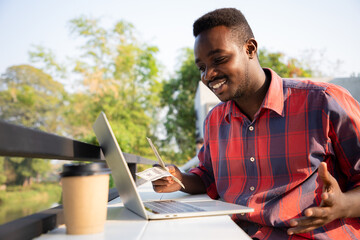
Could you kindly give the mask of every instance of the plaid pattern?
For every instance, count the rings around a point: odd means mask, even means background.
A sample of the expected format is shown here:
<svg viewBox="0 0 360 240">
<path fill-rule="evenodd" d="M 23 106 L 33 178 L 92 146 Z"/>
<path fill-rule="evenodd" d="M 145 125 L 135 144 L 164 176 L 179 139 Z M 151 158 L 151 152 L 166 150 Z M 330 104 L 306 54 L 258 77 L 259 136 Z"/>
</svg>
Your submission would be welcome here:
<svg viewBox="0 0 360 240">
<path fill-rule="evenodd" d="M 199 153 L 200 165 L 190 171 L 201 177 L 207 188 L 208 195 L 213 198 L 221 198 L 228 202 L 249 206 L 255 209 L 254 213 L 233 216 L 234 221 L 252 236 L 261 239 L 360 239 L 360 218 L 344 219 L 334 221 L 309 233 L 290 236 L 286 234 L 290 219 L 300 217 L 306 208 L 319 205 L 321 201 L 322 184 L 317 180 L 317 170 L 320 163 L 326 161 L 330 173 L 337 179 L 344 192 L 360 185 L 360 106 L 346 90 L 332 84 L 283 79 L 270 69 L 264 69 L 271 72 L 272 77 L 269 89 L 261 107 L 252 122 L 239 110 L 233 101 L 221 103 L 210 112 L 205 121 L 204 134 L 204 145 Z"/>
</svg>

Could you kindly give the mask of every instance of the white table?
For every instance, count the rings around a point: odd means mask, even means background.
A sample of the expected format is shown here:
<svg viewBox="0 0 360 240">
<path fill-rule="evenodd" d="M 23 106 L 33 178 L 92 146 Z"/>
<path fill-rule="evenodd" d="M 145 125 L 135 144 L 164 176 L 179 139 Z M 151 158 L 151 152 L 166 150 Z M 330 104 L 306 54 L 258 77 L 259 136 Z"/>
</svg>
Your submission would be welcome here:
<svg viewBox="0 0 360 240">
<path fill-rule="evenodd" d="M 135 240 L 161 240 L 184 239 L 188 240 L 193 239 L 199 240 L 204 239 L 208 240 L 215 239 L 224 239 L 228 240 L 235 239 L 251 239 L 248 235 L 231 220 L 230 216 L 221 216 L 201 217 L 161 220 L 155 220 L 147 221 L 123 207 L 123 205 L 120 198 L 117 198 L 108 203 L 108 207 L 107 220 L 104 228 L 104 232 L 96 234 L 82 235 L 67 235 L 66 230 L 64 225 L 47 233 L 40 236 L 37 240 L 61 240 L 65 239 L 72 240 L 118 239 Z M 138 187 L 142 200 L 187 199 L 205 199 L 209 197 L 205 194 L 197 195 L 191 195 L 180 192 L 160 194 L 153 191 L 150 183 Z"/>
</svg>

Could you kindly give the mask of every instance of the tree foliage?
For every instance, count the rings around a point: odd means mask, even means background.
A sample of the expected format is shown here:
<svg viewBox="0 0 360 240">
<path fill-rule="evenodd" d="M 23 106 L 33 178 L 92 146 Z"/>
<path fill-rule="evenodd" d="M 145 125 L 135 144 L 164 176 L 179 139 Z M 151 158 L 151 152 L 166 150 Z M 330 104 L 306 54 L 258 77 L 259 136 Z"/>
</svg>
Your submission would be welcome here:
<svg viewBox="0 0 360 240">
<path fill-rule="evenodd" d="M 62 120 L 62 108 L 65 97 L 65 92 L 63 86 L 49 75 L 38 69 L 28 65 L 20 65 L 8 68 L 5 73 L 1 75 L 0 96 L 0 119 L 13 123 L 23 125 L 32 128 L 46 131 L 56 133 L 61 131 Z M 36 177 L 46 172 L 49 168 L 49 162 L 44 160 L 24 158 L 5 158 L 3 164 L 16 173 L 17 177 L 14 181 L 19 184 L 23 184 L 29 181 L 31 177 Z"/>
<path fill-rule="evenodd" d="M 42 46 L 35 46 L 30 53 L 31 60 L 42 68 L 42 70 L 29 66 L 16 66 L 9 68 L 2 78 L 0 89 L 0 118 L 10 122 L 68 136 L 91 143 L 95 143 L 96 139 L 91 127 L 100 111 L 105 111 L 112 125 L 113 129 L 123 151 L 149 157 L 154 156 L 146 140 L 146 136 L 154 137 L 158 117 L 160 101 L 159 94 L 162 88 L 162 84 L 159 80 L 160 67 L 155 57 L 158 51 L 157 47 L 142 43 L 137 38 L 133 25 L 121 20 L 108 30 L 100 26 L 100 20 L 81 17 L 70 21 L 70 31 L 79 40 L 83 41 L 79 49 L 80 54 L 68 57 L 66 63 L 59 64 L 54 53 Z M 49 163 L 43 160 L 16 158 L 5 158 L 5 171 L 11 180 L 17 183 L 36 176 L 45 169 L 43 163 Z M 70 76 L 76 78 L 76 87 L 65 93 L 63 86 L 52 78 L 63 78 Z"/>
<path fill-rule="evenodd" d="M 194 105 L 195 94 L 200 80 L 199 72 L 194 63 L 194 57 L 193 50 L 189 48 L 184 48 L 179 60 L 180 66 L 175 75 L 175 76 L 165 83 L 161 96 L 161 103 L 163 107 L 166 107 L 167 111 L 165 125 L 167 136 L 164 145 L 168 145 L 169 143 L 174 142 L 178 149 L 178 151 L 168 151 L 168 158 L 171 158 L 173 162 L 180 163 L 190 159 L 195 155 L 195 132 L 195 123 L 196 119 Z"/>
<path fill-rule="evenodd" d="M 67 121 L 67 128 L 71 130 L 72 137 L 95 144 L 96 140 L 92 130 L 92 126 L 96 118 L 101 111 L 105 112 L 110 121 L 116 136 L 123 151 L 144 156 L 153 156 L 145 137 L 153 136 L 159 107 L 159 93 L 162 87 L 159 77 L 159 65 L 155 57 L 158 48 L 140 42 L 137 38 L 133 25 L 125 21 L 120 21 L 116 23 L 109 29 L 102 27 L 99 20 L 83 17 L 70 20 L 70 31 L 77 39 L 84 40 L 80 48 L 80 56 L 70 56 L 71 61 L 67 63 L 66 76 L 76 76 L 78 86 L 69 97 L 69 104 L 65 113 Z M 44 53 L 44 49 L 37 48 L 31 53 L 33 60 L 50 63 L 54 58 Z M 53 70 L 64 65 L 53 62 Z"/>
<path fill-rule="evenodd" d="M 0 118 L 9 122 L 22 125 L 33 128 L 53 132 L 55 133 L 60 131 L 61 124 L 61 111 L 58 115 L 54 110 L 59 111 L 62 107 L 65 96 L 65 92 L 63 86 L 58 81 L 53 80 L 51 76 L 38 69 L 28 65 L 20 65 L 8 68 L 5 73 L 1 75 L 0 96 Z"/>
<path fill-rule="evenodd" d="M 284 54 L 280 52 L 269 52 L 265 49 L 260 49 L 258 53 L 259 62 L 262 67 L 270 68 L 279 74 L 279 76 L 286 78 L 303 77 L 311 77 L 313 70 L 308 68 L 304 67 L 304 63 L 294 58 L 290 58 L 286 60 Z"/>
</svg>

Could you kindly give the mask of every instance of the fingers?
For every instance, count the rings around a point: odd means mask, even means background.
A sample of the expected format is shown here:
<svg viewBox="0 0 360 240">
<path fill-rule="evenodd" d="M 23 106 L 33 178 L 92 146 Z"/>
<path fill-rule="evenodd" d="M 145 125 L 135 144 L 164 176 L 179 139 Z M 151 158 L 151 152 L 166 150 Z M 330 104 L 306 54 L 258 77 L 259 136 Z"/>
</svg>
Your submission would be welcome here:
<svg viewBox="0 0 360 240">
<path fill-rule="evenodd" d="M 163 178 L 156 180 L 152 182 L 154 186 L 168 186 L 172 184 L 174 182 L 172 178 L 170 177 L 163 177 Z"/>
<path fill-rule="evenodd" d="M 332 206 L 335 204 L 336 198 L 335 200 L 337 194 L 341 192 L 340 188 L 335 178 L 328 172 L 326 163 L 322 162 L 319 166 L 318 173 L 319 178 L 322 180 L 323 184 L 323 191 L 321 197 L 322 200 L 320 206 Z"/>
<path fill-rule="evenodd" d="M 303 228 L 308 228 L 312 227 L 316 228 L 322 224 L 324 223 L 324 219 L 320 218 L 312 217 L 303 217 L 296 220 L 292 220 L 290 221 L 290 225 L 291 227 L 300 229 Z"/>
<path fill-rule="evenodd" d="M 320 207 L 331 207 L 335 205 L 337 201 L 334 193 L 323 192 L 321 196 L 322 200 L 320 204 Z"/>
<path fill-rule="evenodd" d="M 160 193 L 166 193 L 171 192 L 178 191 L 181 189 L 181 185 L 175 181 L 174 180 L 172 177 L 164 177 L 162 178 L 152 182 L 154 191 Z"/>
<path fill-rule="evenodd" d="M 312 208 L 306 209 L 304 213 L 306 217 L 310 218 L 327 218 L 329 215 L 330 208 L 324 207 L 316 207 Z"/>
<path fill-rule="evenodd" d="M 162 178 L 152 182 L 154 191 L 157 192 L 167 192 L 166 189 L 173 184 L 173 181 L 171 177 L 166 177 Z"/>
<path fill-rule="evenodd" d="M 326 163 L 322 162 L 319 166 L 318 171 L 318 176 L 321 180 L 322 181 L 324 186 L 324 191 L 329 184 L 330 186 L 330 182 L 328 174 L 327 167 Z"/>
<path fill-rule="evenodd" d="M 181 178 L 181 173 L 179 169 L 174 165 L 171 165 L 167 166 L 167 168 L 169 172 L 169 173 L 178 178 Z"/>
<path fill-rule="evenodd" d="M 156 180 L 152 182 L 154 184 L 152 185 L 160 186 L 165 185 L 163 186 L 168 185 L 174 182 L 172 178 L 170 177 L 163 177 L 163 178 Z"/>
<path fill-rule="evenodd" d="M 320 163 L 318 171 L 318 175 L 323 182 L 325 184 L 323 185 L 327 185 L 331 183 L 330 180 L 330 176 L 328 175 L 330 175 L 327 169 L 327 164 L 325 162 L 321 162 L 323 163 Z"/>
<path fill-rule="evenodd" d="M 289 223 L 291 227 L 287 231 L 289 235 L 300 233 L 308 232 L 313 230 L 326 224 L 330 221 L 330 208 L 320 207 L 316 207 L 312 208 L 306 209 L 304 213 L 305 217 L 303 217 L 296 219 L 292 219 Z"/>
<path fill-rule="evenodd" d="M 168 167 L 167 165 L 167 168 L 169 172 L 169 173 L 174 174 L 176 171 L 175 167 L 173 165 L 169 165 Z"/>
<path fill-rule="evenodd" d="M 154 191 L 159 193 L 172 192 L 180 190 L 181 188 L 180 184 L 176 183 L 172 177 L 168 176 L 169 177 L 164 177 L 160 179 L 156 180 L 152 182 Z M 181 173 L 179 169 L 174 165 L 169 165 L 165 168 L 167 168 L 168 172 L 174 176 L 179 179 L 181 179 Z M 158 166 L 160 165 L 155 164 L 154 167 Z"/>
<path fill-rule="evenodd" d="M 308 232 L 320 227 L 325 224 L 325 223 L 324 219 L 320 218 L 316 218 L 310 217 L 312 218 L 305 217 L 295 220 L 291 220 L 290 223 L 291 228 L 288 229 L 287 233 L 290 235 L 295 234 Z"/>
</svg>

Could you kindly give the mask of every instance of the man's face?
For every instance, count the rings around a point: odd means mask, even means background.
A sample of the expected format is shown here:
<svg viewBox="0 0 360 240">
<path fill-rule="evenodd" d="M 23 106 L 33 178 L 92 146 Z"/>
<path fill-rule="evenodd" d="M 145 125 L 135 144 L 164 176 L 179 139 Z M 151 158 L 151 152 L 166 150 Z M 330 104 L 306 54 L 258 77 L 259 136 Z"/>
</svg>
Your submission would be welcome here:
<svg viewBox="0 0 360 240">
<path fill-rule="evenodd" d="M 246 96 L 250 83 L 248 71 L 248 64 L 249 60 L 244 46 L 239 43 L 232 35 L 230 29 L 224 26 L 218 26 L 201 33 L 196 37 L 194 48 L 195 62 L 201 74 L 201 81 L 222 101 L 240 99 Z"/>
</svg>

